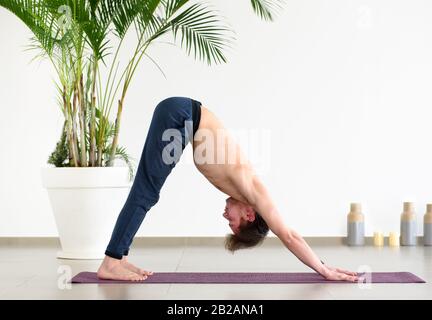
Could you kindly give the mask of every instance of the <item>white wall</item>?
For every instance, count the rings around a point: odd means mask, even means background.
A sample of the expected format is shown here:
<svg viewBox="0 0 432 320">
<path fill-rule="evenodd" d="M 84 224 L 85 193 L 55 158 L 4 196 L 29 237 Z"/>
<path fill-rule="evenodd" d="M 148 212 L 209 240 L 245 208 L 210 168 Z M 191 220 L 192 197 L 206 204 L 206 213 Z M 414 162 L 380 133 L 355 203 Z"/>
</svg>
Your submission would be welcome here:
<svg viewBox="0 0 432 320">
<path fill-rule="evenodd" d="M 432 1 L 373 0 L 331 0 L 287 0 L 286 9 L 275 24 L 264 23 L 252 14 L 249 1 L 214 0 L 215 5 L 228 17 L 237 34 L 236 46 L 229 53 L 230 64 L 210 68 L 185 56 L 181 50 L 165 45 L 154 46 L 150 51 L 167 73 L 167 81 L 149 61 L 142 64 L 130 90 L 123 116 L 120 144 L 126 146 L 132 156 L 139 159 L 154 106 L 163 98 L 175 95 L 189 96 L 201 101 L 215 112 L 231 130 L 245 129 L 271 132 L 270 150 L 262 160 L 269 160 L 269 170 L 261 172 L 262 179 L 268 187 L 287 223 L 305 236 L 341 236 L 345 234 L 346 215 L 351 201 L 362 201 L 367 224 L 367 235 L 378 229 L 386 232 L 397 229 L 403 200 L 415 201 L 420 222 L 426 202 L 432 201 L 432 121 Z M 47 62 L 29 64 L 32 54 L 24 51 L 29 33 L 17 18 L 0 8 L 0 138 L 0 236 L 57 236 L 56 230 L 46 191 L 41 187 L 40 172 L 58 139 L 62 123 L 61 115 L 55 102 L 54 75 Z M 230 231 L 222 215 L 225 196 L 206 182 L 191 163 L 191 150 L 189 146 L 187 152 L 162 190 L 160 202 L 151 210 L 138 234 L 144 236 L 221 236 Z M 126 50 L 132 50 L 132 42 L 126 44 Z M 258 149 L 264 153 L 265 147 L 262 142 Z"/>
</svg>

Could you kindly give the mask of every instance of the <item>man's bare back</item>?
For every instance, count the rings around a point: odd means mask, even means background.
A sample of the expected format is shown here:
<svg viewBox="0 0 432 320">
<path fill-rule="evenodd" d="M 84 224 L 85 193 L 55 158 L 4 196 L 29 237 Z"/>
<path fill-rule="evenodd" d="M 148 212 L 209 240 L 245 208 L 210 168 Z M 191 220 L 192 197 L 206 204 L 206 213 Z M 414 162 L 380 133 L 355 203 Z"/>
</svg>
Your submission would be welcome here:
<svg viewBox="0 0 432 320">
<path fill-rule="evenodd" d="M 240 180 L 244 183 L 251 182 L 254 175 L 253 168 L 243 153 L 238 145 L 218 118 L 208 109 L 201 105 L 201 117 L 200 124 L 194 138 L 193 145 L 194 163 L 197 168 L 208 180 L 212 184 L 221 191 L 237 200 L 248 203 L 247 197 L 243 194 L 242 190 L 237 187 Z"/>
</svg>

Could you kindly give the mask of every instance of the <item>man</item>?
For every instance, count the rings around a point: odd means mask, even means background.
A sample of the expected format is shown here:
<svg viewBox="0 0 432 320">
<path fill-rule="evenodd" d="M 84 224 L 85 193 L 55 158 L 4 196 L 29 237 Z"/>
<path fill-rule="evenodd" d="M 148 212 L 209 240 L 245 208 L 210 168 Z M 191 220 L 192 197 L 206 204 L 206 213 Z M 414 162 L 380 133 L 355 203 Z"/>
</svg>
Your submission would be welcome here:
<svg viewBox="0 0 432 320">
<path fill-rule="evenodd" d="M 159 199 L 159 193 L 166 179 L 178 161 L 188 142 L 192 140 L 194 153 L 194 162 L 198 170 L 217 188 L 229 196 L 227 200 L 223 217 L 229 221 L 229 226 L 234 233 L 226 238 L 226 248 L 231 251 L 254 246 L 262 242 L 270 229 L 283 242 L 285 246 L 305 264 L 329 280 L 358 281 L 357 273 L 326 266 L 316 255 L 300 235 L 285 225 L 268 192 L 253 171 L 252 167 L 216 116 L 196 100 L 180 97 L 171 97 L 160 102 L 155 109 L 132 188 L 117 220 L 111 239 L 105 252 L 106 256 L 97 273 L 99 278 L 117 280 L 141 281 L 152 275 L 152 272 L 140 269 L 127 261 L 127 257 L 131 243 L 146 214 Z"/>
</svg>

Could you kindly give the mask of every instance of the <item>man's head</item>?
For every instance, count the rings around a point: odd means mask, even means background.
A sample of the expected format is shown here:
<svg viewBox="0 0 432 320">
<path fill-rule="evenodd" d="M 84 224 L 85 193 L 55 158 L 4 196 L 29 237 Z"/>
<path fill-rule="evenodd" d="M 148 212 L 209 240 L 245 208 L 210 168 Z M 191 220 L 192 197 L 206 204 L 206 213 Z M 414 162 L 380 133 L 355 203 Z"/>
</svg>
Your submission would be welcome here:
<svg viewBox="0 0 432 320">
<path fill-rule="evenodd" d="M 252 247 L 262 242 L 267 234 L 269 229 L 266 223 L 258 213 L 249 205 L 231 197 L 226 200 L 226 204 L 223 217 L 229 221 L 229 225 L 234 234 L 228 235 L 225 242 L 225 247 L 229 250 L 233 252 L 238 249 Z"/>
</svg>

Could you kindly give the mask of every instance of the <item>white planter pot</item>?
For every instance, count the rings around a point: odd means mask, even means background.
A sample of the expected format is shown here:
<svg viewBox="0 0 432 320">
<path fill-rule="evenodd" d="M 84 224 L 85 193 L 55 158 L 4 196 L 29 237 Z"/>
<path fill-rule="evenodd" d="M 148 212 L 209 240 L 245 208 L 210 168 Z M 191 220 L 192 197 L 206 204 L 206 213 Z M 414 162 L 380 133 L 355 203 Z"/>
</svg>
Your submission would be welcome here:
<svg viewBox="0 0 432 320">
<path fill-rule="evenodd" d="M 132 184 L 129 180 L 127 167 L 101 167 L 57 168 L 41 168 L 43 186 L 47 189 L 50 201 L 55 218 L 62 249 L 57 255 L 58 258 L 73 259 L 102 259 L 118 216 L 127 198 Z"/>
</svg>

